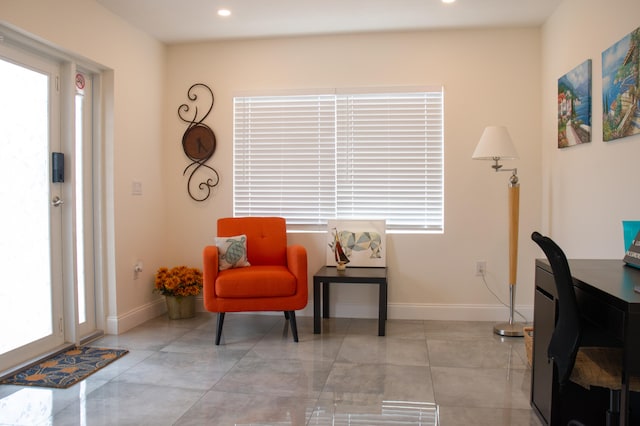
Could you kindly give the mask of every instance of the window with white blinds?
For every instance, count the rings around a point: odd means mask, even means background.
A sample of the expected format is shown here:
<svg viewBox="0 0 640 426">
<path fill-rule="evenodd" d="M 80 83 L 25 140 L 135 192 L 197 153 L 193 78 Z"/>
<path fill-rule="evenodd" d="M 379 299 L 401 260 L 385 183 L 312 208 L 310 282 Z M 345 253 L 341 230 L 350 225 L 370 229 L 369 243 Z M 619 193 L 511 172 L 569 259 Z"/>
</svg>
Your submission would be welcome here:
<svg viewBox="0 0 640 426">
<path fill-rule="evenodd" d="M 330 218 L 358 219 L 385 218 L 388 230 L 404 230 L 443 231 L 443 89 L 400 92 L 360 93 L 340 93 L 312 95 L 234 97 L 234 216 L 275 215 L 285 217 L 291 228 L 324 227 Z"/>
</svg>

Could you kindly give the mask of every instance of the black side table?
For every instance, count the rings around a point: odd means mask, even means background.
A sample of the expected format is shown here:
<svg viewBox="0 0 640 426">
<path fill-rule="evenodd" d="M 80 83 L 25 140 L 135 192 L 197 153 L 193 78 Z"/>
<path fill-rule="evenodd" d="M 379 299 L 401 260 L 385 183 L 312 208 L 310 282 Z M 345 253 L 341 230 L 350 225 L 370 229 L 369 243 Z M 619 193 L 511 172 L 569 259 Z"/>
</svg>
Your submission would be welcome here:
<svg viewBox="0 0 640 426">
<path fill-rule="evenodd" d="M 387 315 L 387 271 L 386 267 L 348 267 L 343 271 L 338 271 L 336 267 L 323 266 L 313 277 L 314 307 L 314 334 L 321 334 L 321 327 L 320 308 L 322 304 L 322 318 L 329 318 L 329 283 L 356 284 L 375 284 L 379 285 L 379 301 L 378 336 L 385 336 L 385 327 Z M 322 302 L 320 299 L 320 289 L 322 286 Z"/>
</svg>

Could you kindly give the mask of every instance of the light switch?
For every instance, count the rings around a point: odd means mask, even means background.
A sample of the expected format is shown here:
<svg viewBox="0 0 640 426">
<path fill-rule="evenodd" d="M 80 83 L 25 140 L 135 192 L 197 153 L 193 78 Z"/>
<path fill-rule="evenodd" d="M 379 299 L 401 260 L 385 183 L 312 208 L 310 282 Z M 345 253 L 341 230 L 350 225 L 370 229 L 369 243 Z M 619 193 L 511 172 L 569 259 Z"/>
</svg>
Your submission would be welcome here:
<svg viewBox="0 0 640 426">
<path fill-rule="evenodd" d="M 142 195 L 142 183 L 138 181 L 133 181 L 132 184 L 132 190 L 131 194 L 134 195 Z"/>
</svg>

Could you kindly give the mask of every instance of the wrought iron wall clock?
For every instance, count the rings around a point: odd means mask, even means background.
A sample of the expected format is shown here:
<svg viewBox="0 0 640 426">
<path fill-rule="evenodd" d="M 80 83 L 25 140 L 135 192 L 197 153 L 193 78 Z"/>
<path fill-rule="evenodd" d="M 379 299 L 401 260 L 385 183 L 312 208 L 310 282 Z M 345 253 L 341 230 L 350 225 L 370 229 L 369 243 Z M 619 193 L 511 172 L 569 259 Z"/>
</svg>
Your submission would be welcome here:
<svg viewBox="0 0 640 426">
<path fill-rule="evenodd" d="M 187 92 L 187 97 L 193 105 L 193 117 L 186 116 L 190 113 L 191 108 L 186 102 L 178 107 L 178 115 L 180 119 L 189 124 L 182 138 L 182 144 L 185 155 L 193 162 L 183 170 L 183 176 L 190 172 L 187 184 L 188 193 L 194 201 L 205 201 L 211 195 L 212 189 L 219 184 L 219 175 L 217 171 L 205 163 L 213 156 L 216 148 L 216 139 L 213 130 L 202 121 L 211 113 L 214 102 L 214 96 L 212 91 L 206 84 L 196 83 L 191 86 Z M 198 91 L 210 97 L 210 104 L 205 114 L 199 117 L 198 100 Z M 197 172 L 200 177 L 193 179 Z M 200 183 L 195 183 L 201 179 Z"/>
</svg>

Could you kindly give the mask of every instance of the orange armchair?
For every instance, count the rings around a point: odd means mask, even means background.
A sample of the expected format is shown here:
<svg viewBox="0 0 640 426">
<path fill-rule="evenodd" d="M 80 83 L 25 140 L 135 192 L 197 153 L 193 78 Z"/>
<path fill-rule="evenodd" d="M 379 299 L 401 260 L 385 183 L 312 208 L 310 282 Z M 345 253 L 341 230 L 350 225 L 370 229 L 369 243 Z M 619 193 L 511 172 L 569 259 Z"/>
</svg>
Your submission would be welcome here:
<svg viewBox="0 0 640 426">
<path fill-rule="evenodd" d="M 246 236 L 246 256 L 250 266 L 236 267 L 220 270 L 219 256 L 220 252 L 218 246 L 205 246 L 203 253 L 203 288 L 204 306 L 207 311 L 218 313 L 215 344 L 219 346 L 226 312 L 283 311 L 285 318 L 289 320 L 294 341 L 298 343 L 298 338 L 295 311 L 304 308 L 308 302 L 307 271 L 307 258 L 306 249 L 300 245 L 287 246 L 286 223 L 285 218 L 273 217 L 243 217 L 239 218 L 220 218 L 217 223 L 217 237 Z"/>
</svg>

